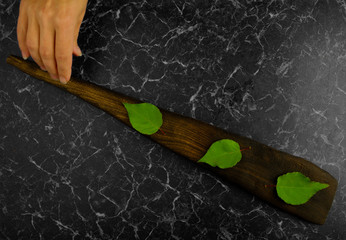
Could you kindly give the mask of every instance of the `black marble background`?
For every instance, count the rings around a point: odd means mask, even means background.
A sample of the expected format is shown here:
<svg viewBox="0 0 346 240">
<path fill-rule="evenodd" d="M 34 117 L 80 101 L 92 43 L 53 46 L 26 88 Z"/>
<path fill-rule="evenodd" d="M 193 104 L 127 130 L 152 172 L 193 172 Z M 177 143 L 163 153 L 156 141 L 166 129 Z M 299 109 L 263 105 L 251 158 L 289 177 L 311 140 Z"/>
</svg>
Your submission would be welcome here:
<svg viewBox="0 0 346 240">
<path fill-rule="evenodd" d="M 341 0 L 319 1 L 208 1 L 204 0 L 168 1 L 90 1 L 78 40 L 84 56 L 74 59 L 73 75 L 184 115 L 193 117 L 309 160 L 332 174 L 340 183 L 326 223 L 321 226 L 309 223 L 275 208 L 233 184 L 222 180 L 212 174 L 133 131 L 108 115 L 77 98 L 54 87 L 29 77 L 5 63 L 6 56 L 19 53 L 16 38 L 16 26 L 19 2 L 10 0 L 0 0 L 0 239 L 346 239 L 346 152 L 346 2 Z"/>
</svg>

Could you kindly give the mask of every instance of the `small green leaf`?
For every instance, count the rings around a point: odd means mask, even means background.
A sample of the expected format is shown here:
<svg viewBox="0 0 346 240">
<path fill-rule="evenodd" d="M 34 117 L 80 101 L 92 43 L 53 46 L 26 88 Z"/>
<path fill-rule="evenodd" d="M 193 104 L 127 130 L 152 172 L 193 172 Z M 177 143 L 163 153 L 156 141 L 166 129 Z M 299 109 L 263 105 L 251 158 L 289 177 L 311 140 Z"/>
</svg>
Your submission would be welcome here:
<svg viewBox="0 0 346 240">
<path fill-rule="evenodd" d="M 163 122 L 162 117 L 162 115 L 159 109 L 155 106 L 149 103 L 131 104 L 127 103 L 123 103 L 128 113 L 129 119 L 132 126 L 135 129 L 142 134 L 151 135 L 157 132 L 160 128 Z"/>
<path fill-rule="evenodd" d="M 294 205 L 300 205 L 305 203 L 314 195 L 319 191 L 330 186 L 327 184 L 312 181 L 306 176 L 299 172 L 292 172 L 279 176 L 277 180 L 277 184 L 276 188 L 278 196 L 284 201 L 289 204 Z"/>
<path fill-rule="evenodd" d="M 208 164 L 213 167 L 217 167 L 222 168 L 220 169 L 230 168 L 234 166 L 241 160 L 242 156 L 240 149 L 240 147 L 238 143 L 232 140 L 228 139 L 223 139 L 213 143 L 210 147 L 207 152 L 198 162 L 203 162 Z"/>
</svg>

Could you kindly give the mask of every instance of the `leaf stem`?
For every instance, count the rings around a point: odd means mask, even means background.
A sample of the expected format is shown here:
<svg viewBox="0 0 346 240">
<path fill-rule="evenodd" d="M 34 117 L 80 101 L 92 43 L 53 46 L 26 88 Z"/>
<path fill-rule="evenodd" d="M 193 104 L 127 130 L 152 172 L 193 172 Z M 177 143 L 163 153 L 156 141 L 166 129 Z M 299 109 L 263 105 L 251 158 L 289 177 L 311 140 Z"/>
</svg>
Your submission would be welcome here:
<svg viewBox="0 0 346 240">
<path fill-rule="evenodd" d="M 240 151 L 249 150 L 251 150 L 251 146 L 248 147 L 240 150 Z"/>
<path fill-rule="evenodd" d="M 166 134 L 160 127 L 159 131 L 160 130 L 162 134 L 166 135 Z"/>
</svg>

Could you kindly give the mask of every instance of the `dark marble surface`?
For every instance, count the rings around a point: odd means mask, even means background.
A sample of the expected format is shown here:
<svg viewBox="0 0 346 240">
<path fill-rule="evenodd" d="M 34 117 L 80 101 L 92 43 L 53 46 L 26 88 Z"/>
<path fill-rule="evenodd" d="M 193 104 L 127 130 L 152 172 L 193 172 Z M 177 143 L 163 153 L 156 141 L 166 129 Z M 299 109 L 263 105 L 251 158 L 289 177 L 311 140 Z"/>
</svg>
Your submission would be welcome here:
<svg viewBox="0 0 346 240">
<path fill-rule="evenodd" d="M 90 1 L 79 39 L 84 56 L 74 59 L 73 71 L 76 76 L 187 116 L 191 116 L 235 133 L 243 135 L 292 154 L 306 158 L 332 174 L 340 183 L 326 223 L 321 226 L 309 223 L 275 208 L 233 184 L 222 180 L 212 174 L 133 131 L 108 115 L 77 98 L 54 87 L 27 76 L 4 62 L 9 54 L 19 54 L 16 39 L 16 21 L 18 13 L 18 1 L 0 0 L 0 235 L 0 239 L 346 239 L 346 152 L 346 5 L 345 1 L 157 1 Z"/>
</svg>

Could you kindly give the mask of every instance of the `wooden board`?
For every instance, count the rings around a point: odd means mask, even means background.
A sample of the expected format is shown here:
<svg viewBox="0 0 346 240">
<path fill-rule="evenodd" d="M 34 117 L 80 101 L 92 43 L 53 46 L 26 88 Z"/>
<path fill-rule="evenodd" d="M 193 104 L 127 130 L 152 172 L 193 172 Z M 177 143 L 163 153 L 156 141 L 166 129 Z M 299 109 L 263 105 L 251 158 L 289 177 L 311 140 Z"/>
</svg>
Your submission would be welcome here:
<svg viewBox="0 0 346 240">
<path fill-rule="evenodd" d="M 221 129 L 194 119 L 186 117 L 161 109 L 163 116 L 163 124 L 161 128 L 163 132 L 160 131 L 148 137 L 156 142 L 189 159 L 197 164 L 200 164 L 214 172 L 223 178 L 239 185 L 255 195 L 281 209 L 314 223 L 323 224 L 326 219 L 334 198 L 337 187 L 337 181 L 328 173 L 305 159 L 288 154 L 247 138 L 227 132 Z M 77 96 L 115 117 L 127 125 L 131 127 L 128 117 L 127 112 L 122 103 L 124 102 L 133 103 L 139 103 L 140 101 L 104 88 L 91 83 L 72 78 L 68 84 L 64 85 L 50 78 L 49 74 L 39 69 L 36 64 L 30 61 L 25 61 L 19 57 L 11 56 L 7 58 L 7 62 L 34 77 L 52 84 Z M 275 185 L 278 177 L 283 174 L 294 171 L 298 171 L 309 177 L 311 180 L 329 184 L 329 187 L 320 191 L 315 195 L 305 204 L 297 206 L 289 205 L 284 202 L 277 196 L 275 187 L 268 187 L 265 185 Z M 251 150 L 243 151 L 241 160 L 235 167 L 226 169 L 214 168 L 202 163 L 196 163 L 206 152 L 212 143 L 221 139 L 231 139 L 239 143 L 241 148 L 246 148 L 251 146 Z"/>
</svg>

